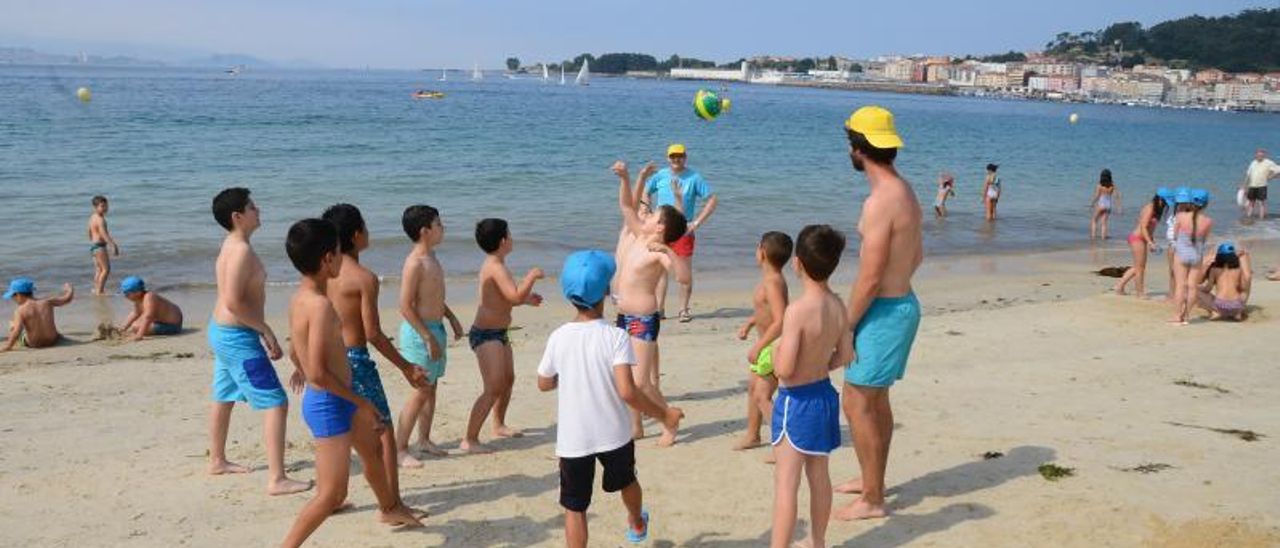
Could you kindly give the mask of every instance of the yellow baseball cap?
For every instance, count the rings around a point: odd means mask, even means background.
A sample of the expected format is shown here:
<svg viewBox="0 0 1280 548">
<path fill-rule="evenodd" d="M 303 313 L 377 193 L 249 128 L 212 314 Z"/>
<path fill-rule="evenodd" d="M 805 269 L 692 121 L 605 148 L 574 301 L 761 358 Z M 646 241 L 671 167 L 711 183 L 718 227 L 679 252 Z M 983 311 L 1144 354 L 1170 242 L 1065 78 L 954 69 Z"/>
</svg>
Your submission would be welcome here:
<svg viewBox="0 0 1280 548">
<path fill-rule="evenodd" d="M 678 144 L 672 144 L 668 147 L 667 152 L 667 156 L 677 155 L 686 155 L 686 149 L 684 145 L 676 143 Z"/>
<path fill-rule="evenodd" d="M 896 131 L 893 114 L 889 111 L 879 106 L 863 106 L 852 114 L 845 123 L 846 129 L 862 134 L 873 147 L 880 148 L 900 148 L 905 145 Z"/>
</svg>

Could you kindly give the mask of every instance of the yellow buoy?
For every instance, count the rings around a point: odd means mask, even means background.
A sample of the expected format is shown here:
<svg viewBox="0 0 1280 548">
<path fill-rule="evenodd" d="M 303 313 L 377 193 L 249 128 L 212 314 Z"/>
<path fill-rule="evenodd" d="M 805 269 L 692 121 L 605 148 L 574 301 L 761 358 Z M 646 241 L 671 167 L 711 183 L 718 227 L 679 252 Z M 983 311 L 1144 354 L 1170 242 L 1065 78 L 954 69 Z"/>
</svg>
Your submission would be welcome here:
<svg viewBox="0 0 1280 548">
<path fill-rule="evenodd" d="M 1077 123 L 1079 119 L 1079 115 L 1076 113 L 1071 113 L 1068 119 L 1070 124 L 1075 124 Z"/>
<path fill-rule="evenodd" d="M 89 102 L 92 98 L 92 94 L 89 88 L 85 87 L 81 87 L 76 91 L 76 95 L 79 100 L 83 102 Z"/>
</svg>

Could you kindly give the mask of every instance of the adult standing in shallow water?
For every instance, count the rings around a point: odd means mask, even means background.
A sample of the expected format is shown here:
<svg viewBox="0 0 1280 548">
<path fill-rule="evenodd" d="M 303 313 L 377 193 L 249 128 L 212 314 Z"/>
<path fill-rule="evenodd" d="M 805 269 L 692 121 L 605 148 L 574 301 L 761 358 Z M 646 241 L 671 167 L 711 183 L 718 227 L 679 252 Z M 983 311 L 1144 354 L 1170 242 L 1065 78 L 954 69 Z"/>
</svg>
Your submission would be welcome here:
<svg viewBox="0 0 1280 548">
<path fill-rule="evenodd" d="M 644 194 L 653 197 L 651 207 L 655 209 L 664 205 L 678 207 L 674 189 L 678 189 L 682 195 L 685 216 L 688 221 L 686 234 L 670 245 L 678 260 L 682 262 L 681 269 L 686 269 L 692 274 L 692 262 L 696 241 L 695 233 L 716 210 L 718 200 L 711 187 L 699 172 L 687 166 L 687 152 L 684 144 L 671 144 L 667 151 L 669 166 L 659 171 L 645 182 Z M 691 322 L 690 302 L 693 282 L 691 276 L 687 283 L 679 282 L 681 287 L 681 308 L 679 314 L 679 322 Z M 665 301 L 667 290 L 667 276 L 660 279 L 657 291 L 660 312 L 665 312 Z M 702 210 L 698 210 L 698 200 L 706 200 Z"/>
<path fill-rule="evenodd" d="M 1267 157 L 1267 151 L 1261 148 L 1256 150 L 1255 157 L 1246 170 L 1246 216 L 1253 216 L 1256 210 L 1258 219 L 1265 218 L 1268 184 L 1269 180 L 1280 177 L 1280 166 Z"/>
<path fill-rule="evenodd" d="M 986 175 L 983 188 L 983 201 L 985 208 L 985 219 L 992 222 L 996 217 L 996 207 L 1002 191 L 1002 185 L 1000 177 L 997 175 L 998 165 L 989 163 L 986 167 Z"/>
<path fill-rule="evenodd" d="M 866 173 L 870 191 L 862 207 L 858 228 L 861 238 L 858 273 L 848 304 L 848 325 L 854 326 L 854 361 L 845 369 L 842 406 L 851 428 L 862 477 L 839 486 L 837 492 L 862 494 L 835 513 L 837 519 L 846 520 L 885 517 L 884 480 L 893 426 L 888 390 L 902 375 L 920 322 L 920 308 L 910 281 L 923 259 L 922 210 L 909 184 L 897 172 L 893 163 L 903 143 L 896 131 L 892 113 L 878 106 L 867 106 L 856 111 L 845 124 L 853 169 Z"/>
<path fill-rule="evenodd" d="M 1091 214 L 1090 227 L 1090 239 L 1102 238 L 1107 240 L 1109 219 L 1113 209 L 1119 210 L 1120 195 L 1112 179 L 1112 175 L 1110 169 L 1103 169 L 1100 175 L 1099 182 L 1090 203 Z"/>
<path fill-rule="evenodd" d="M 1168 189 L 1160 188 L 1153 197 L 1151 202 L 1143 206 L 1134 229 L 1128 236 L 1127 241 L 1133 254 L 1133 266 L 1126 271 L 1115 287 L 1116 294 L 1125 295 L 1125 287 L 1130 281 L 1134 282 L 1138 297 L 1146 298 L 1145 273 L 1148 253 L 1158 249 L 1153 239 L 1153 234 L 1166 210 L 1165 196 L 1168 195 Z"/>
</svg>

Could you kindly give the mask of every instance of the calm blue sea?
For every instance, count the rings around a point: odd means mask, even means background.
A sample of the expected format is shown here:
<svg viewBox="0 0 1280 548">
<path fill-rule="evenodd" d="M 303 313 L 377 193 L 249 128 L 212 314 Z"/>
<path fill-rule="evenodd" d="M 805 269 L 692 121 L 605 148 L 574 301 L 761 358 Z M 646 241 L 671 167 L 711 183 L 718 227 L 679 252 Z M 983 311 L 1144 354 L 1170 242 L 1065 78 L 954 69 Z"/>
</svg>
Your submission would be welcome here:
<svg viewBox="0 0 1280 548">
<path fill-rule="evenodd" d="M 0 278 L 31 274 L 47 289 L 67 280 L 85 288 L 91 275 L 85 224 L 93 194 L 103 193 L 112 200 L 111 229 L 124 248 L 114 271 L 143 274 L 156 286 L 207 284 L 222 233 L 209 214 L 210 198 L 225 185 L 250 186 L 265 218 L 256 242 L 275 281 L 294 279 L 282 246 L 287 225 L 341 201 L 362 207 L 374 239 L 365 261 L 382 274 L 396 275 L 408 243 L 398 225 L 404 206 L 424 202 L 440 208 L 449 231 L 441 256 L 453 274 L 467 274 L 481 263 L 471 230 L 478 219 L 494 215 L 511 220 L 516 246 L 513 267 L 538 264 L 554 272 L 569 249 L 587 247 L 613 248 L 618 226 L 611 162 L 621 157 L 637 168 L 646 160 L 660 160 L 668 142 L 687 143 L 692 166 L 703 172 L 720 196 L 721 208 L 700 234 L 697 267 L 705 271 L 753 268 L 753 244 L 766 229 L 794 232 L 807 223 L 830 223 L 852 232 L 867 185 L 850 167 L 840 123 L 857 106 L 878 102 L 894 111 L 907 144 L 898 163 L 927 206 L 933 201 L 936 174 L 944 168 L 957 174 L 959 195 L 946 222 L 928 221 L 927 246 L 932 255 L 1087 246 L 1087 205 L 1100 169 L 1110 167 L 1125 198 L 1125 211 L 1112 227 L 1121 245 L 1139 207 L 1159 185 L 1198 184 L 1214 191 L 1213 213 L 1227 230 L 1266 235 L 1276 221 L 1243 227 L 1230 201 L 1256 146 L 1280 149 L 1280 119 L 1276 116 L 731 85 L 732 111 L 712 124 L 692 115 L 691 97 L 704 83 L 595 78 L 589 87 L 559 86 L 531 78 L 511 80 L 492 73 L 476 84 L 458 70 L 439 83 L 440 71 L 249 71 L 233 78 L 217 70 L 0 67 L 0 229 Z M 999 163 L 1005 187 L 997 225 L 982 222 L 979 194 L 984 164 Z M 443 90 L 447 99 L 414 101 L 409 94 L 418 87 Z M 80 85 L 92 88 L 93 101 L 82 105 L 73 95 Z M 1079 112 L 1080 124 L 1068 125 L 1068 113 Z"/>
</svg>

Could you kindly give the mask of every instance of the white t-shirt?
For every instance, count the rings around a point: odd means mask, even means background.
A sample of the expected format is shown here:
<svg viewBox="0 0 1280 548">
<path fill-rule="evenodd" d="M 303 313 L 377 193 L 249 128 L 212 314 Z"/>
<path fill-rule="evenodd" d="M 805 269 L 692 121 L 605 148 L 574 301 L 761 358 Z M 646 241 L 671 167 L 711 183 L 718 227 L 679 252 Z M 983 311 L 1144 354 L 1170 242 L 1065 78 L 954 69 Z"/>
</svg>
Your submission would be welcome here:
<svg viewBox="0 0 1280 548">
<path fill-rule="evenodd" d="M 1255 160 L 1251 162 L 1249 167 L 1246 172 L 1248 180 L 1248 187 L 1253 188 L 1267 187 L 1269 178 L 1280 172 L 1280 166 L 1269 158 L 1265 158 L 1262 160 Z"/>
<path fill-rule="evenodd" d="M 603 320 L 586 322 L 572 322 L 561 326 L 551 333 L 542 359 L 538 367 L 538 375 L 544 377 L 558 377 L 558 420 L 556 453 L 557 457 L 574 458 L 605 452 L 621 447 L 632 440 L 631 416 L 615 385 L 614 367 L 620 365 L 634 366 L 636 361 L 627 333 Z"/>
</svg>

